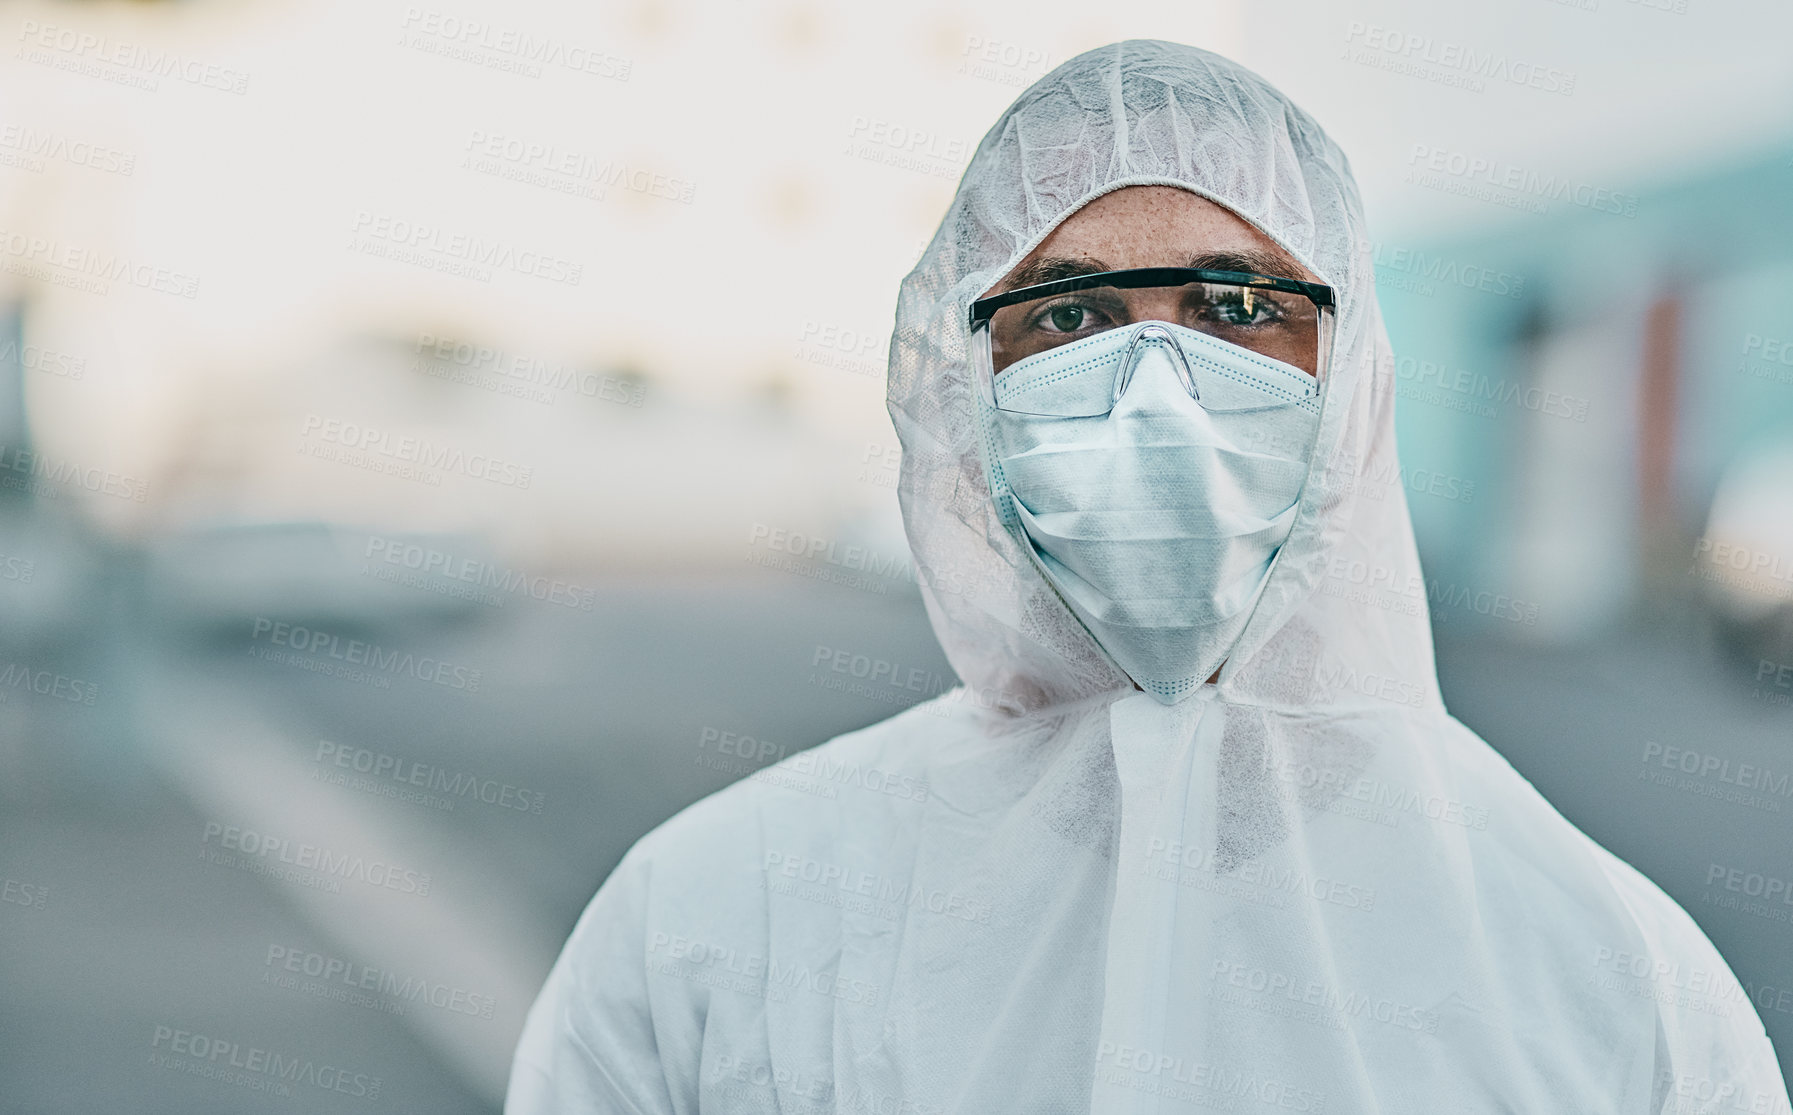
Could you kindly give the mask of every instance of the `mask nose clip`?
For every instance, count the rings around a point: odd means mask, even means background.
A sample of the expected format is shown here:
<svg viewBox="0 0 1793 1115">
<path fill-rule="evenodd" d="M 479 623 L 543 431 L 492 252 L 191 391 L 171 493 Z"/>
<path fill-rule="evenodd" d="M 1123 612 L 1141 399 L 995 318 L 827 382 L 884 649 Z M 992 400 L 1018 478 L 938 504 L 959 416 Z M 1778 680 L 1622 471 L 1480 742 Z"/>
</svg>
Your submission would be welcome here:
<svg viewBox="0 0 1793 1115">
<path fill-rule="evenodd" d="M 1180 344 L 1172 333 L 1163 324 L 1148 322 L 1139 327 L 1129 342 L 1123 355 L 1121 369 L 1115 379 L 1111 407 L 1117 406 L 1130 383 L 1139 360 L 1150 345 L 1161 345 L 1167 350 L 1180 381 L 1190 397 L 1199 403 L 1200 398 L 1193 374 Z"/>
</svg>

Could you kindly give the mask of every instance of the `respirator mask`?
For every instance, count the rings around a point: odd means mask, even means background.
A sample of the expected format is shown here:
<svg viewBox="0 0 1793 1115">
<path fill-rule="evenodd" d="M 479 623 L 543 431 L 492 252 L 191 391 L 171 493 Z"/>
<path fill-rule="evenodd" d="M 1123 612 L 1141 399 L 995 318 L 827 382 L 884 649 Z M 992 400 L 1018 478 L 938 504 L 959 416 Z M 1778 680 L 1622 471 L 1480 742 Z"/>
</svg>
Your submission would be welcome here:
<svg viewBox="0 0 1793 1115">
<path fill-rule="evenodd" d="M 1220 666 L 1244 629 L 1293 524 L 1318 435 L 1322 383 L 1330 350 L 1334 304 L 1330 287 L 1291 279 L 1181 268 L 1151 268 L 1084 275 L 997 294 L 971 306 L 972 353 L 986 466 L 999 515 L 1076 617 L 1122 670 L 1155 699 L 1170 705 L 1194 693 Z"/>
</svg>

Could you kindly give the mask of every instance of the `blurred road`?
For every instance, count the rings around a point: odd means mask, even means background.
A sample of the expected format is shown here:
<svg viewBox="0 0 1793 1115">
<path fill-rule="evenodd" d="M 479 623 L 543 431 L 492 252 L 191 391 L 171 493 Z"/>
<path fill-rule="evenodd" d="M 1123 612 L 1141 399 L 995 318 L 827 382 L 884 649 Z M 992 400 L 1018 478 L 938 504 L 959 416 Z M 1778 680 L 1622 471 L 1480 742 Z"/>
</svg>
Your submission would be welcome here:
<svg viewBox="0 0 1793 1115">
<path fill-rule="evenodd" d="M 200 626 L 169 615 L 155 560 L 140 552 L 100 550 L 41 530 L 29 540 L 39 569 L 80 570 L 63 585 L 30 588 L 56 623 L 19 622 L 32 607 L 7 597 L 0 661 L 96 688 L 92 705 L 0 685 L 0 861 L 10 900 L 0 904 L 0 981 L 8 1008 L 0 1013 L 0 1110 L 25 1112 L 306 1110 L 489 1111 L 497 1108 L 521 1018 L 578 912 L 631 842 L 679 809 L 779 756 L 885 717 L 932 694 L 877 684 L 858 695 L 824 687 L 811 663 L 840 649 L 926 669 L 932 691 L 953 684 L 912 588 L 878 582 L 879 593 L 756 568 L 710 582 L 637 580 L 596 585 L 589 611 L 518 597 L 448 616 L 394 614 L 388 624 L 313 616 L 311 602 L 296 598 L 274 616 L 336 640 L 306 654 L 256 631 L 257 616 L 216 614 Z M 199 1074 L 259 1051 L 316 1066 L 288 1097 L 266 1093 L 266 1073 Z M 350 639 L 435 665 L 354 668 L 341 662 Z"/>
</svg>

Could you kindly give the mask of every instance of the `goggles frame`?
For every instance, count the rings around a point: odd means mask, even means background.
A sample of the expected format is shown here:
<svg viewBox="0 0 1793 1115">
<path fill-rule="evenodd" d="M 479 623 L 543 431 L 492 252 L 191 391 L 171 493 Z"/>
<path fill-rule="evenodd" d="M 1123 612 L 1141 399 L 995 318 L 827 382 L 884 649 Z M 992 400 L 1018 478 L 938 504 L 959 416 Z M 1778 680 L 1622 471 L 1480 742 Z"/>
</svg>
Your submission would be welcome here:
<svg viewBox="0 0 1793 1115">
<path fill-rule="evenodd" d="M 1336 306 L 1333 289 L 1328 285 L 1253 273 L 1178 267 L 1155 267 L 1098 272 L 1020 288 L 972 301 L 968 314 L 973 353 L 983 357 L 972 362 L 978 366 L 973 373 L 980 394 L 991 407 L 996 407 L 994 379 L 997 373 L 988 355 L 990 324 L 995 313 L 1005 307 L 1054 296 L 1103 287 L 1126 289 L 1206 283 L 1223 284 L 1275 290 L 1303 295 L 1315 305 L 1318 324 L 1316 367 L 1313 376 L 1317 386 L 1324 381 L 1330 364 Z M 1224 344 L 1232 343 L 1216 337 Z"/>
<path fill-rule="evenodd" d="M 1198 282 L 1238 285 L 1303 294 L 1319 308 L 1336 307 L 1332 287 L 1322 284 L 1250 273 L 1175 267 L 1154 267 L 1094 273 L 1020 288 L 972 301 L 969 311 L 969 326 L 974 329 L 981 323 L 987 323 L 996 311 L 1007 306 L 1046 297 L 1100 287 L 1129 289 L 1152 286 L 1180 286 Z"/>
</svg>

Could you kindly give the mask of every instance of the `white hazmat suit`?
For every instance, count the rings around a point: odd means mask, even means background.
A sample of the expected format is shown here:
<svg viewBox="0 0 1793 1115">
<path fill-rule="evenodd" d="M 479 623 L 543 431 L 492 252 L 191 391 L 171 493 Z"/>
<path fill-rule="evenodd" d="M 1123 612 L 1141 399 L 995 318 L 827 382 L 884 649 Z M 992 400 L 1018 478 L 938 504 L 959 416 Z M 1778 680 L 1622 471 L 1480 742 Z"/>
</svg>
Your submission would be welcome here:
<svg viewBox="0 0 1793 1115">
<path fill-rule="evenodd" d="M 932 624 L 964 686 L 895 717 L 790 758 L 687 809 L 635 844 L 582 915 L 526 1022 L 506 1103 L 509 1114 L 867 1111 L 887 1115 L 1014 1112 L 1788 1113 L 1777 1059 L 1751 1003 L 1696 923 L 1656 886 L 1577 830 L 1442 704 L 1392 426 L 1394 363 L 1377 305 L 1361 206 L 1345 156 L 1309 117 L 1253 73 L 1201 49 L 1131 40 L 1073 57 L 1023 93 L 980 143 L 939 231 L 901 287 L 889 367 L 888 405 L 903 447 L 900 501 Z M 1075 210 L 1127 184 L 1177 185 L 1230 208 L 1335 288 L 1340 307 L 1316 450 L 1286 546 L 1218 681 L 1171 705 L 1138 691 L 1065 607 L 996 513 L 977 438 L 966 309 Z"/>
</svg>

